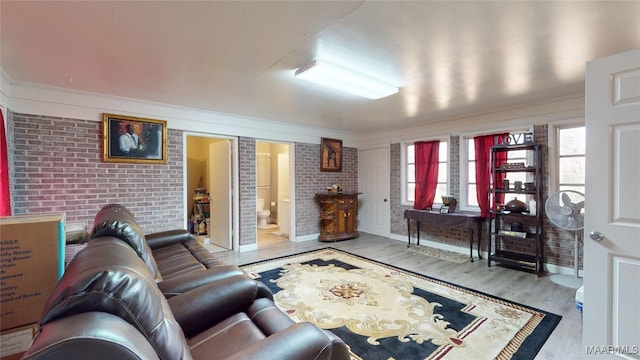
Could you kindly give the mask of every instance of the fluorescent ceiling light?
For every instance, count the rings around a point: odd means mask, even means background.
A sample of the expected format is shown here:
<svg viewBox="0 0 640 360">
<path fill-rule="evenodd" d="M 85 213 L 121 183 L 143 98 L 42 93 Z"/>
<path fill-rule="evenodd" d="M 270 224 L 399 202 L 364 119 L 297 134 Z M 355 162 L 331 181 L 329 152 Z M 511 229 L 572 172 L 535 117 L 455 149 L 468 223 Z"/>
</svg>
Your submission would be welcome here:
<svg viewBox="0 0 640 360">
<path fill-rule="evenodd" d="M 341 91 L 371 99 L 379 99 L 394 94 L 398 92 L 398 88 L 367 76 L 338 66 L 316 60 L 313 61 L 297 69 L 295 73 L 296 77 L 321 85 Z"/>
</svg>

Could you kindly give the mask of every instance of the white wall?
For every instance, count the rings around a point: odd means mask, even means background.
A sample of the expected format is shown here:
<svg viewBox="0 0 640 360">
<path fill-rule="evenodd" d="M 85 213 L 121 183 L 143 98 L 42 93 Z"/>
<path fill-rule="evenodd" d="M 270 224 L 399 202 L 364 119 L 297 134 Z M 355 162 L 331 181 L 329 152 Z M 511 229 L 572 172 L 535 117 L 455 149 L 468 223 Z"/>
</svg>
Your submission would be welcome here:
<svg viewBox="0 0 640 360">
<path fill-rule="evenodd" d="M 289 142 L 320 143 L 320 137 L 340 138 L 346 147 L 369 148 L 382 146 L 407 140 L 432 137 L 440 135 L 458 135 L 463 132 L 471 132 L 488 129 L 500 129 L 506 125 L 535 125 L 584 116 L 584 93 L 572 96 L 484 114 L 474 114 L 463 117 L 445 120 L 438 123 L 399 128 L 374 133 L 354 134 L 331 129 L 305 126 L 265 119 L 245 117 L 232 114 L 219 113 L 164 104 L 106 95 L 88 93 L 36 85 L 14 83 L 0 68 L 0 106 L 9 108 L 12 112 L 39 115 L 102 121 L 102 112 L 167 120 L 169 128 L 222 135 L 251 137 L 266 140 Z"/>
<path fill-rule="evenodd" d="M 21 113 L 37 115 L 101 121 L 103 113 L 113 113 L 123 115 L 166 120 L 169 128 L 194 132 L 247 137 L 286 142 L 320 143 L 320 137 L 342 138 L 344 146 L 355 146 L 353 134 L 326 128 L 310 127 L 265 119 L 253 118 L 231 114 L 219 113 L 177 106 L 106 95 L 96 94 L 36 85 L 14 83 L 0 70 L 0 106 L 5 107 L 16 113 Z"/>
<path fill-rule="evenodd" d="M 409 127 L 392 129 L 384 132 L 357 135 L 355 140 L 358 148 L 372 148 L 409 140 L 411 141 L 419 139 L 432 138 L 440 136 L 457 135 L 482 131 L 502 130 L 506 127 L 515 127 L 539 125 L 569 119 L 584 117 L 584 94 L 577 95 L 519 107 L 483 114 L 475 114 L 463 117 L 450 119 L 437 123 L 420 125 Z"/>
</svg>

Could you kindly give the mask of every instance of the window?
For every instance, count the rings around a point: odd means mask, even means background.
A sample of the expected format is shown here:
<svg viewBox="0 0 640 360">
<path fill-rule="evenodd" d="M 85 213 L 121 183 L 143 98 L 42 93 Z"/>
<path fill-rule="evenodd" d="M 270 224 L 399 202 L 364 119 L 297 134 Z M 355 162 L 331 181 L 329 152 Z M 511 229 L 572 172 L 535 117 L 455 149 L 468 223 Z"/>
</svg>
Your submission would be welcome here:
<svg viewBox="0 0 640 360">
<path fill-rule="evenodd" d="M 480 210 L 479 205 L 477 200 L 476 181 L 475 150 L 475 146 L 473 137 L 465 139 L 466 147 L 467 162 L 466 181 L 461 181 L 462 185 L 466 183 L 465 189 L 466 194 L 461 205 L 467 208 L 479 211 Z"/>
<path fill-rule="evenodd" d="M 477 198 L 476 169 L 475 148 L 474 137 L 480 135 L 487 133 L 474 133 L 461 136 L 460 147 L 460 186 L 460 200 L 458 205 L 461 210 L 480 212 L 480 209 Z M 525 151 L 509 152 L 509 157 L 508 162 L 523 162 L 528 163 L 532 159 L 526 159 L 527 155 Z M 532 132 L 532 129 L 525 129 L 519 128 L 508 130 L 496 130 L 491 133 L 517 133 Z M 521 182 L 531 181 L 531 179 L 525 179 L 526 174 L 514 175 L 509 177 L 509 181 L 523 181 Z M 508 194 L 505 198 L 505 203 L 514 198 Z"/>
<path fill-rule="evenodd" d="M 403 145 L 404 170 L 403 183 L 402 205 L 413 205 L 415 198 L 415 148 L 413 143 L 407 143 Z M 434 204 L 441 204 L 441 196 L 448 195 L 448 175 L 449 171 L 448 166 L 449 150 L 447 141 L 441 140 L 439 146 L 439 158 L 438 181 Z"/>
<path fill-rule="evenodd" d="M 573 190 L 585 194 L 585 151 L 586 147 L 585 126 L 578 126 L 576 127 L 557 127 L 557 175 L 557 190 Z"/>
</svg>

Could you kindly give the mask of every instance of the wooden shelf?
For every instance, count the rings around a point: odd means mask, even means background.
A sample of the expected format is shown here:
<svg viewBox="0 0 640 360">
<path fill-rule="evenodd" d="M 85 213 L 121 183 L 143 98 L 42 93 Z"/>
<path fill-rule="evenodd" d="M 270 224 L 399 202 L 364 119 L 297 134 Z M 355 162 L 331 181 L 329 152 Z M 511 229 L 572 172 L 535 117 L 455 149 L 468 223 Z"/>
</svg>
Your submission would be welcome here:
<svg viewBox="0 0 640 360">
<path fill-rule="evenodd" d="M 490 254 L 490 259 L 495 262 L 514 268 L 526 270 L 533 272 L 537 272 L 537 257 L 534 255 L 515 252 L 509 251 L 497 251 L 497 252 Z"/>
<path fill-rule="evenodd" d="M 489 235 L 489 248 L 488 267 L 494 262 L 516 269 L 533 272 L 539 275 L 543 272 L 543 250 L 542 227 L 543 221 L 542 190 L 542 161 L 541 146 L 537 144 L 522 144 L 520 145 L 498 145 L 491 148 L 490 157 L 490 169 L 491 179 L 499 179 L 499 175 L 518 173 L 526 173 L 528 178 L 533 177 L 534 190 L 518 190 L 501 188 L 499 184 L 490 188 L 490 203 L 495 204 L 498 196 L 508 194 L 519 194 L 530 196 L 536 203 L 535 216 L 528 211 L 521 213 L 513 213 L 506 211 L 490 210 Z M 527 152 L 527 161 L 533 165 L 522 167 L 496 167 L 497 154 L 506 152 L 523 150 Z M 509 246 L 515 246 L 514 242 L 522 244 L 533 244 L 533 255 L 510 250 Z M 525 228 L 518 232 L 526 233 L 525 237 L 515 236 L 505 233 L 511 230 L 511 222 L 522 222 Z"/>
</svg>

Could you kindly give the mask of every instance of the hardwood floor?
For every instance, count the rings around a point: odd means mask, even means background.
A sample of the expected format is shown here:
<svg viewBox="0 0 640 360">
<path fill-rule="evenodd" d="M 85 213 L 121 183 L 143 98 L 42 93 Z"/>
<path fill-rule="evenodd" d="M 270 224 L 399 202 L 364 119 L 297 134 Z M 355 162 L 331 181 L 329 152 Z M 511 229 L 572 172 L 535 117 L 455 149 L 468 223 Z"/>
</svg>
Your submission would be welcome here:
<svg viewBox="0 0 640 360">
<path fill-rule="evenodd" d="M 257 251 L 240 253 L 232 251 L 219 252 L 215 255 L 226 263 L 239 265 L 326 247 L 331 247 L 446 281 L 522 304 L 557 314 L 563 317 L 561 321 L 538 354 L 536 359 L 558 359 L 567 360 L 585 358 L 585 353 L 581 346 L 581 320 L 580 313 L 575 307 L 575 290 L 560 286 L 550 281 L 549 277 L 537 277 L 533 274 L 496 266 L 488 267 L 486 259 L 460 264 L 412 253 L 406 250 L 406 243 L 388 238 L 361 233 L 359 238 L 337 242 L 308 241 L 304 242 L 280 242 L 259 247 Z"/>
</svg>

